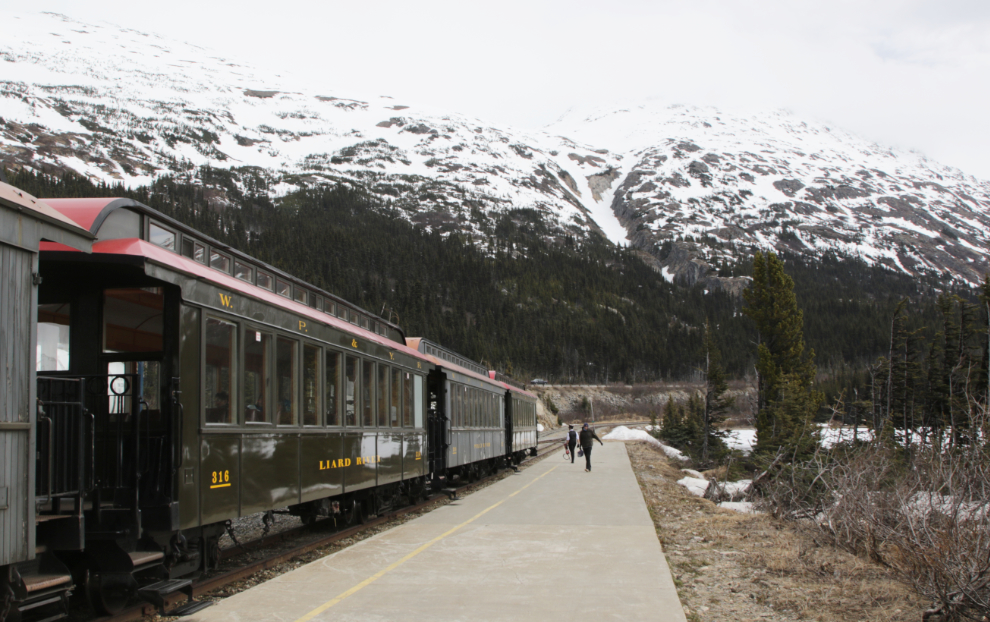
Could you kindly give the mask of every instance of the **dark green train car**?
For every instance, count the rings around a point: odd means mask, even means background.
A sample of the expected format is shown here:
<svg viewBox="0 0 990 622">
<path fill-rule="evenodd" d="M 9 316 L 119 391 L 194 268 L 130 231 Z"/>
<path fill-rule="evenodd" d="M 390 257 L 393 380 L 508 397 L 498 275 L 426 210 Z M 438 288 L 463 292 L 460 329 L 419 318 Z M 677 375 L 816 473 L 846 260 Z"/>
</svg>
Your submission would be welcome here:
<svg viewBox="0 0 990 622">
<path fill-rule="evenodd" d="M 73 563 L 97 607 L 111 612 L 151 578 L 171 579 L 209 568 L 217 562 L 219 539 L 230 519 L 286 507 L 306 521 L 334 514 L 350 521 L 425 494 L 428 478 L 426 424 L 428 359 L 405 344 L 401 329 L 338 298 L 204 236 L 130 199 L 49 200 L 51 206 L 96 236 L 91 256 L 49 242 L 41 249 L 38 329 L 51 337 L 39 342 L 41 376 L 84 379 L 87 395 L 79 396 L 93 419 L 84 441 L 93 447 L 85 478 L 91 485 L 79 534 L 57 545 L 62 556 Z"/>
</svg>

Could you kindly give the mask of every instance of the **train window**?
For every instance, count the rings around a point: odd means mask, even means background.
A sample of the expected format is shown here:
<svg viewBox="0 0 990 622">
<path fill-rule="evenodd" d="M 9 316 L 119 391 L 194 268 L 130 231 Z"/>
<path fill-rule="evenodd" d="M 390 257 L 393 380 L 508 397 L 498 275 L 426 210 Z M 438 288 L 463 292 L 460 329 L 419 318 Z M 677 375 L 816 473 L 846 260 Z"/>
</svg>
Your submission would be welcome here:
<svg viewBox="0 0 990 622">
<path fill-rule="evenodd" d="M 390 424 L 388 416 L 389 410 L 388 406 L 389 394 L 388 386 L 389 382 L 389 370 L 388 366 L 379 364 L 378 368 L 377 385 L 377 425 L 380 427 L 386 427 Z"/>
<path fill-rule="evenodd" d="M 194 240 L 194 239 L 183 236 L 181 246 L 181 254 L 199 263 L 204 264 L 206 263 L 206 249 L 204 245 Z"/>
<path fill-rule="evenodd" d="M 270 361 L 269 354 L 271 350 L 272 335 L 251 329 L 245 331 L 244 350 L 244 374 L 243 378 L 244 414 L 244 422 L 249 423 L 269 423 L 268 389 L 270 384 Z"/>
<path fill-rule="evenodd" d="M 348 310 L 348 319 L 350 323 L 354 325 L 358 325 L 359 320 L 358 316 L 356 312 L 352 310 Z"/>
<path fill-rule="evenodd" d="M 409 372 L 404 373 L 403 390 L 404 397 L 403 408 L 403 425 L 406 427 L 411 427 L 413 423 L 412 415 L 415 405 L 413 395 L 414 376 Z M 415 426 L 419 427 L 418 422 Z"/>
<path fill-rule="evenodd" d="M 276 379 L 277 421 L 278 425 L 293 425 L 297 423 L 296 415 L 297 411 L 296 396 L 296 340 L 278 337 L 276 341 L 276 359 L 275 363 Z"/>
<path fill-rule="evenodd" d="M 66 302 L 57 304 L 38 304 L 37 340 L 36 353 L 36 371 L 65 371 L 69 369 L 71 307 Z"/>
<path fill-rule="evenodd" d="M 131 288 L 129 289 L 112 289 L 104 291 L 103 314 L 103 326 L 104 352 L 155 352 L 163 350 L 163 320 L 164 296 L 162 288 Z"/>
<path fill-rule="evenodd" d="M 402 375 L 399 369 L 393 368 L 391 372 L 391 394 L 390 417 L 390 423 L 392 427 L 400 427 L 399 417 L 401 400 L 401 383 Z M 402 425 L 409 425 L 404 423 Z"/>
<path fill-rule="evenodd" d="M 423 377 L 418 375 L 413 375 L 413 386 L 414 390 L 410 392 L 407 381 L 406 386 L 406 403 L 412 402 L 413 406 L 414 420 L 414 424 L 416 428 L 423 428 Z"/>
<path fill-rule="evenodd" d="M 322 310 L 322 301 L 321 297 L 313 293 L 310 297 L 310 301 L 309 303 L 311 307 L 318 310 Z"/>
<path fill-rule="evenodd" d="M 324 312 L 331 316 L 336 315 L 336 303 L 329 300 L 324 300 Z"/>
<path fill-rule="evenodd" d="M 462 399 L 460 387 L 454 385 L 452 391 L 454 398 L 454 405 L 452 409 L 453 411 L 451 418 L 452 425 L 456 427 L 463 427 L 463 420 Z"/>
<path fill-rule="evenodd" d="M 257 278 L 256 282 L 257 286 L 267 290 L 272 291 L 273 289 L 273 281 L 272 276 L 263 272 L 259 271 L 257 274 Z"/>
<path fill-rule="evenodd" d="M 248 264 L 235 260 L 234 263 L 234 276 L 239 279 L 249 283 L 253 282 L 253 268 Z"/>
<path fill-rule="evenodd" d="M 362 361 L 362 384 L 361 391 L 363 408 L 362 413 L 362 422 L 365 427 L 369 427 L 374 426 L 374 383 L 375 377 L 374 370 L 375 364 L 371 361 Z"/>
<path fill-rule="evenodd" d="M 359 360 L 355 357 L 347 356 L 345 366 L 345 381 L 346 385 L 345 402 L 345 425 L 349 427 L 356 427 L 358 424 L 357 413 L 359 409 L 358 399 L 360 394 L 357 385 Z"/>
<path fill-rule="evenodd" d="M 176 238 L 177 236 L 175 232 L 165 228 L 157 223 L 153 221 L 149 223 L 149 234 L 148 238 L 150 242 L 161 247 L 171 251 L 176 251 Z"/>
<path fill-rule="evenodd" d="M 234 354 L 236 350 L 236 325 L 217 318 L 208 317 L 206 321 L 205 352 L 205 404 L 207 424 L 226 424 L 233 423 L 231 397 L 234 387 Z"/>
<path fill-rule="evenodd" d="M 230 273 L 231 261 L 229 257 L 216 250 L 212 250 L 210 254 L 210 267 L 217 270 L 228 274 Z"/>
<path fill-rule="evenodd" d="M 326 426 L 338 426 L 341 424 L 339 406 L 340 384 L 340 375 L 341 371 L 340 360 L 341 354 L 327 349 L 326 356 L 326 373 L 325 377 L 326 383 Z"/>
<path fill-rule="evenodd" d="M 370 319 L 366 316 L 361 316 L 360 322 L 360 326 L 365 329 L 369 329 L 370 323 Z"/>
<path fill-rule="evenodd" d="M 296 286 L 294 299 L 295 301 L 305 305 L 308 304 L 309 294 L 306 290 Z"/>
<path fill-rule="evenodd" d="M 302 379 L 303 385 L 302 389 L 303 407 L 303 425 L 310 426 L 320 425 L 319 414 L 321 409 L 320 402 L 320 373 L 319 366 L 321 355 L 319 347 L 303 344 L 303 372 Z"/>
<path fill-rule="evenodd" d="M 275 290 L 278 295 L 288 298 L 291 298 L 291 284 L 288 282 L 281 279 L 276 279 L 276 288 Z"/>
</svg>

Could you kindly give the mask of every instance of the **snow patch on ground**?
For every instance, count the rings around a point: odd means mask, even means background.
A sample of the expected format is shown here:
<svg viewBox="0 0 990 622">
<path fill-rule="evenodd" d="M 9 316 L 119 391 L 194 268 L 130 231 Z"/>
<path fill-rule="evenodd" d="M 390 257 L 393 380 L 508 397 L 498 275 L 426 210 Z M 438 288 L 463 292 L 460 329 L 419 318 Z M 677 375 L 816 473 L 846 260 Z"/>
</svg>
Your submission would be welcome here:
<svg viewBox="0 0 990 622">
<path fill-rule="evenodd" d="M 756 429 L 734 429 L 729 431 L 729 435 L 725 438 L 726 445 L 733 450 L 738 450 L 747 454 L 751 453 L 756 441 Z"/>
<path fill-rule="evenodd" d="M 676 482 L 678 484 L 688 489 L 688 491 L 697 496 L 703 497 L 709 485 L 709 481 L 704 478 L 686 477 Z"/>
<path fill-rule="evenodd" d="M 603 440 L 628 441 L 644 441 L 660 448 L 668 458 L 684 461 L 688 461 L 690 459 L 680 451 L 674 448 L 665 445 L 644 430 L 637 430 L 631 429 L 625 426 L 618 426 L 603 437 Z"/>
<path fill-rule="evenodd" d="M 757 513 L 752 502 L 741 501 L 743 502 L 723 502 L 717 505 L 723 508 L 728 509 L 742 513 L 748 513 L 750 514 Z"/>
</svg>

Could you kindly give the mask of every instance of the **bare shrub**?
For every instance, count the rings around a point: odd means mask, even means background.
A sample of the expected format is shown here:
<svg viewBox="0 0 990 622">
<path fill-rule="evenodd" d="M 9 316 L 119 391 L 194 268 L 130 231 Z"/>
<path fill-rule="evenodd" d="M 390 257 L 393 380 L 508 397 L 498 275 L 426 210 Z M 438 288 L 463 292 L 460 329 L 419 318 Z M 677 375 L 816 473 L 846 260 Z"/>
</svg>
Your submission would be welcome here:
<svg viewBox="0 0 990 622">
<path fill-rule="evenodd" d="M 807 521 L 827 536 L 835 545 L 884 565 L 934 604 L 922 617 L 946 620 L 990 620 L 990 446 L 978 432 L 963 443 L 930 443 L 923 446 L 898 447 L 888 440 L 869 444 L 837 446 L 830 451 L 819 451 L 807 462 L 778 467 L 774 476 L 758 481 L 759 503 L 775 516 Z M 983 430 L 984 412 L 967 428 L 974 431 Z"/>
</svg>

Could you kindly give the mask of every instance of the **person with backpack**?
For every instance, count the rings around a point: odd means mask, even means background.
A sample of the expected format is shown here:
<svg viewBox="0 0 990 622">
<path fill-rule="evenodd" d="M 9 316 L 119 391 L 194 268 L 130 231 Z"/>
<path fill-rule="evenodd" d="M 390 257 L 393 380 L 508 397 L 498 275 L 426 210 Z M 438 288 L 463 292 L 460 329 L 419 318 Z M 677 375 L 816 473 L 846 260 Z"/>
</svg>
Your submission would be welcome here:
<svg viewBox="0 0 990 622">
<path fill-rule="evenodd" d="M 577 443 L 578 437 L 573 425 L 569 425 L 569 430 L 564 442 L 565 444 L 565 448 L 569 448 L 572 465 L 574 462 L 575 448 Z"/>
<path fill-rule="evenodd" d="M 585 422 L 580 433 L 580 441 L 586 462 L 586 472 L 591 472 L 591 460 L 590 458 L 594 440 L 598 440 L 599 444 L 604 444 L 594 431 L 590 428 L 588 423 Z"/>
</svg>

